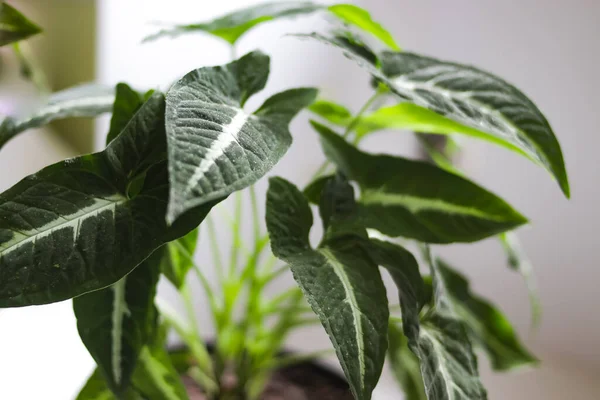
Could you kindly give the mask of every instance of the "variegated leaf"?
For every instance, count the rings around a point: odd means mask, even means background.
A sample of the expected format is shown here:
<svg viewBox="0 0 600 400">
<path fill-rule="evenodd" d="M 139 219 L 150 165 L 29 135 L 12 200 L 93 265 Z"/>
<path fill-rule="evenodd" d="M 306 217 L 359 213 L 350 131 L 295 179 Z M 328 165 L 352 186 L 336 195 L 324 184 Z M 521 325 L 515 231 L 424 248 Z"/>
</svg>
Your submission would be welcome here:
<svg viewBox="0 0 600 400">
<path fill-rule="evenodd" d="M 76 400 L 119 400 L 111 391 L 108 386 L 100 371 L 97 368 L 88 379 L 76 398 Z M 142 396 L 133 389 L 131 389 L 121 396 L 121 400 L 144 400 Z"/>
<path fill-rule="evenodd" d="M 171 188 L 168 215 L 168 220 L 172 222 L 189 209 L 227 195 L 248 186 L 256 181 L 272 168 L 288 149 L 292 140 L 287 125 L 299 111 L 314 101 L 316 89 L 293 89 L 272 96 L 253 114 L 242 109 L 246 100 L 265 86 L 269 72 L 269 57 L 259 52 L 253 52 L 225 66 L 203 68 L 190 72 L 168 91 L 166 121 L 169 156 L 169 168 Z"/>
<path fill-rule="evenodd" d="M 121 396 L 129 390 L 130 380 L 142 348 L 149 343 L 155 333 L 157 311 L 154 305 L 154 299 L 160 271 L 160 264 L 165 252 L 164 247 L 159 249 L 129 274 L 110 287 L 82 295 L 72 300 L 80 337 L 97 364 L 108 385 L 117 396 Z"/>
<path fill-rule="evenodd" d="M 391 321 L 388 332 L 389 345 L 388 352 L 388 357 L 392 371 L 404 394 L 406 400 L 428 400 L 425 391 L 418 358 L 413 354 L 409 348 L 407 339 L 400 328 L 396 327 Z"/>
<path fill-rule="evenodd" d="M 374 155 L 362 152 L 348 143 L 341 137 L 325 126 L 313 122 L 313 126 L 319 131 L 326 156 L 348 177 L 358 182 L 361 188 L 361 211 L 365 224 L 389 236 L 404 236 L 431 243 L 472 242 L 514 228 L 528 221 L 503 200 L 479 186 L 464 178 L 452 174 L 430 164 L 387 155 Z"/>
<path fill-rule="evenodd" d="M 165 221 L 168 196 L 168 173 L 165 159 L 166 145 L 164 126 L 165 101 L 163 94 L 155 94 L 140 110 L 126 128 L 103 152 L 64 161 L 48 167 L 26 178 L 0 195 L 0 307 L 11 307 L 56 302 L 108 286 L 122 278 L 160 246 L 187 233 L 200 223 L 213 204 L 194 210 L 179 223 L 169 228 Z M 132 198 L 127 195 L 130 182 L 141 175 L 146 175 L 141 191 Z"/>
<path fill-rule="evenodd" d="M 20 133 L 29 129 L 40 127 L 55 120 L 74 117 L 93 117 L 112 111 L 115 94 L 114 88 L 95 84 L 84 84 L 52 94 L 46 103 L 40 106 L 26 115 L 20 116 L 0 116 L 0 149 L 10 140 Z"/>
<path fill-rule="evenodd" d="M 320 319 L 332 342 L 355 397 L 360 400 L 369 399 L 381 373 L 387 346 L 387 324 L 389 315 L 384 286 L 376 266 L 355 240 L 358 236 L 332 235 L 316 250 L 311 248 L 308 237 L 312 222 L 312 214 L 307 201 L 296 187 L 281 178 L 272 178 L 267 196 L 267 224 L 274 254 L 289 264 L 295 279 L 314 311 Z M 339 219 L 332 217 L 328 224 L 336 224 Z"/>
</svg>

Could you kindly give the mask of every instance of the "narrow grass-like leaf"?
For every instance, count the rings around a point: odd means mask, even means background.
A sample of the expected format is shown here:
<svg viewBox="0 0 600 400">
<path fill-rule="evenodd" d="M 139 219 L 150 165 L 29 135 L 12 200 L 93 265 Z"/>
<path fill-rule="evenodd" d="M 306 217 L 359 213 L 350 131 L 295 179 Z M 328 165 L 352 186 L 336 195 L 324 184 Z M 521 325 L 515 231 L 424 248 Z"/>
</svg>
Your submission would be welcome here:
<svg viewBox="0 0 600 400">
<path fill-rule="evenodd" d="M 138 357 L 143 347 L 149 343 L 155 333 L 157 313 L 154 302 L 164 248 L 160 248 L 132 272 L 110 287 L 82 295 L 72 300 L 80 337 L 97 364 L 108 385 L 117 396 L 121 396 L 128 391 L 131 377 L 137 363 Z"/>
<path fill-rule="evenodd" d="M 194 266 L 190 256 L 194 254 L 198 240 L 199 230 L 195 229 L 183 237 L 165 245 L 165 252 L 161 264 L 161 271 L 174 286 L 179 289 L 184 285 L 188 271 Z"/>
<path fill-rule="evenodd" d="M 476 343 L 482 346 L 492 361 L 492 365 L 495 370 L 504 371 L 537 364 L 538 360 L 525 349 L 510 323 L 502 313 L 489 302 L 472 293 L 466 278 L 442 260 L 438 260 L 439 277 L 443 280 L 456 312 L 465 323 L 471 336 Z"/>
<path fill-rule="evenodd" d="M 193 210 L 175 226 L 168 227 L 164 220 L 168 199 L 168 171 L 165 159 L 166 145 L 164 126 L 165 97 L 157 92 L 140 110 L 119 136 L 102 152 L 57 163 L 31 175 L 0 195 L 0 307 L 13 307 L 56 302 L 109 286 L 126 275 L 160 246 L 185 234 L 196 227 L 215 203 Z M 130 181 L 142 173 L 146 173 L 143 189 L 132 199 L 126 195 Z"/>
<path fill-rule="evenodd" d="M 268 2 L 251 6 L 225 15 L 212 21 L 200 23 L 184 25 L 179 25 L 159 32 L 145 38 L 144 42 L 152 41 L 160 38 L 167 37 L 173 38 L 185 34 L 203 32 L 217 36 L 234 45 L 241 36 L 254 27 L 262 23 L 286 17 L 293 17 L 311 13 L 323 9 L 322 5 L 317 4 L 307 1 L 279 1 L 277 2 Z"/>
<path fill-rule="evenodd" d="M 388 354 L 388 358 L 393 374 L 403 391 L 406 400 L 428 400 L 425 390 L 422 377 L 418 358 L 413 354 L 409 348 L 407 339 L 400 328 L 396 327 L 393 323 L 390 323 L 388 334 L 389 343 Z"/>
<path fill-rule="evenodd" d="M 0 116 L 0 149 L 10 140 L 20 133 L 29 129 L 40 127 L 55 120 L 74 117 L 94 117 L 111 111 L 115 97 L 114 89 L 109 87 L 95 84 L 85 84 L 55 93 L 47 100 L 49 101 L 27 115 L 18 117 L 5 116 L 5 117 Z"/>
<path fill-rule="evenodd" d="M 373 20 L 368 11 L 355 5 L 349 4 L 339 4 L 328 7 L 328 10 L 345 23 L 355 26 L 371 34 L 380 40 L 392 49 L 398 51 L 400 49 L 390 32 L 384 28 L 381 24 Z"/>
<path fill-rule="evenodd" d="M 345 140 L 325 126 L 312 122 L 313 126 L 319 132 L 326 156 L 348 177 L 358 182 L 361 188 L 361 211 L 365 224 L 389 236 L 403 236 L 431 243 L 470 242 L 509 230 L 528 221 L 500 198 L 468 180 L 426 163 L 385 155 L 374 155 L 362 152 L 349 144 Z"/>
<path fill-rule="evenodd" d="M 314 39 L 338 48 L 348 57 L 366 69 L 376 80 L 384 83 L 394 93 L 404 99 L 433 111 L 441 115 L 486 134 L 477 136 L 502 145 L 524 155 L 545 168 L 556 178 L 564 194 L 569 197 L 570 193 L 568 180 L 561 149 L 552 129 L 545 117 L 533 102 L 519 90 L 499 77 L 473 67 L 440 60 L 407 52 L 383 52 L 379 57 L 382 69 L 377 68 L 373 63 L 370 55 L 365 56 L 362 50 L 348 44 L 343 35 L 329 36 L 314 33 L 296 36 Z"/>
<path fill-rule="evenodd" d="M 308 110 L 331 123 L 341 126 L 347 126 L 351 122 L 353 117 L 351 112 L 345 107 L 339 104 L 330 101 L 324 100 L 318 100 L 311 104 L 308 108 Z"/>
<path fill-rule="evenodd" d="M 313 102 L 316 95 L 316 89 L 293 89 L 275 95 L 269 99 L 253 114 L 244 111 L 242 107 L 246 100 L 265 86 L 269 72 L 269 57 L 259 52 L 253 52 L 225 66 L 202 68 L 191 72 L 175 84 L 168 92 L 166 119 L 171 190 L 169 203 L 168 220 L 172 222 L 189 209 L 227 195 L 248 186 L 256 181 L 272 168 L 288 149 L 292 140 L 287 125 L 299 111 Z"/>
<path fill-rule="evenodd" d="M 3 1 L 0 4 L 0 46 L 2 46 L 25 39 L 42 32 L 42 29 L 13 7 Z"/>
<path fill-rule="evenodd" d="M 384 287 L 376 266 L 353 238 L 337 235 L 326 241 L 316 250 L 311 248 L 308 237 L 313 219 L 307 200 L 295 186 L 280 178 L 271 178 L 267 198 L 267 224 L 274 254 L 289 264 L 296 280 L 314 311 L 320 319 L 332 342 L 355 397 L 360 400 L 371 398 L 371 393 L 381 373 L 387 346 L 387 320 L 389 315 Z M 337 221 L 334 216 L 329 223 Z"/>
</svg>

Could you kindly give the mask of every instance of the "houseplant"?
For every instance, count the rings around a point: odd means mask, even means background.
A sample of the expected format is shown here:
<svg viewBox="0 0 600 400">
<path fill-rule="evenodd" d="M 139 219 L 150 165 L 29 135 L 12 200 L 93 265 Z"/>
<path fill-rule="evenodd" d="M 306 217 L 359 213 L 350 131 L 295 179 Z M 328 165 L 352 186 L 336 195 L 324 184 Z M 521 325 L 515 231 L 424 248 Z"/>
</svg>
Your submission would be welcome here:
<svg viewBox="0 0 600 400">
<path fill-rule="evenodd" d="M 164 351 L 165 330 L 176 329 L 195 361 L 187 372 L 214 398 L 256 398 L 272 370 L 290 358 L 276 358 L 288 331 L 307 321 L 303 295 L 329 334 L 354 397 L 367 400 L 379 378 L 386 353 L 409 399 L 481 399 L 487 397 L 478 377 L 473 344 L 486 351 L 498 371 L 537 363 L 519 342 L 508 322 L 493 305 L 470 292 L 467 280 L 432 253 L 431 245 L 477 241 L 500 234 L 516 267 L 521 261 L 507 233 L 528 221 L 503 200 L 460 175 L 442 154 L 427 146 L 436 165 L 393 156 L 368 154 L 358 149 L 362 137 L 388 127 L 438 134 L 465 134 L 487 140 L 523 154 L 552 172 L 566 196 L 569 192 L 561 150 L 546 119 L 528 98 L 507 82 L 477 69 L 401 51 L 390 34 L 363 10 L 351 5 L 324 6 L 297 2 L 263 5 L 207 23 L 176 27 L 153 37 L 203 31 L 219 36 L 232 44 L 248 29 L 273 18 L 319 12 L 333 16 L 349 26 L 381 40 L 391 50 L 373 51 L 354 32 L 318 33 L 300 36 L 326 42 L 360 64 L 373 79 L 374 95 L 356 115 L 331 101 L 315 101 L 315 89 L 291 89 L 271 97 L 254 113 L 242 110 L 246 100 L 264 87 L 268 74 L 268 56 L 252 52 L 224 66 L 196 69 L 171 86 L 165 95 L 157 92 L 141 94 L 122 83 L 114 91 L 92 85 L 62 93 L 30 118 L 4 118 L 0 127 L 0 144 L 29 128 L 59 118 L 113 112 L 106 150 L 49 166 L 0 195 L 0 306 L 11 307 L 48 303 L 73 298 L 81 337 L 99 366 L 79 398 L 186 398 L 175 367 L 179 363 Z M 251 185 L 266 174 L 290 146 L 289 121 L 306 106 L 329 125 L 312 121 L 329 161 L 303 192 L 283 178 L 271 178 L 267 196 L 266 236 L 256 213 L 252 212 L 255 238 L 247 242 L 233 226 L 234 245 L 229 265 L 224 265 L 215 249 L 215 263 L 223 273 L 219 293 L 214 292 L 192 260 L 198 227 L 204 220 L 211 239 L 210 209 L 232 193 L 240 205 L 240 191 L 248 187 L 251 205 L 259 201 Z M 193 269 L 205 285 L 218 334 L 213 355 L 209 354 L 197 332 L 162 307 L 160 319 L 154 304 L 156 282 L 161 272 L 188 298 L 186 274 Z M 290 268 L 299 286 L 276 299 L 264 298 L 264 286 Z M 388 270 L 399 289 L 399 307 L 389 305 L 378 267 Z M 314 221 L 310 203 L 317 204 L 324 232 L 320 245 L 313 249 L 307 236 Z M 13 22 L 12 36 L 32 24 L 4 3 L 1 15 Z M 279 270 L 264 258 L 270 246 L 274 255 L 287 265 Z M 236 303 L 246 306 L 241 317 L 235 315 Z M 377 105 L 377 99 L 386 99 L 391 105 Z M 233 376 L 233 384 L 225 385 L 225 376 Z M 415 248 L 411 253 L 396 238 Z"/>
</svg>

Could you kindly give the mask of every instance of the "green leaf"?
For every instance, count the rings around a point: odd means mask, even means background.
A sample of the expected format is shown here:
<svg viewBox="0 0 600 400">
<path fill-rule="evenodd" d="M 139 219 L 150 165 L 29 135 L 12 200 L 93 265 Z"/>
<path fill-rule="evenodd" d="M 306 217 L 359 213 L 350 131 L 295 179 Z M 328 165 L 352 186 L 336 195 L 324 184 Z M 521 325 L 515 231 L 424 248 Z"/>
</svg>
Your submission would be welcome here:
<svg viewBox="0 0 600 400">
<path fill-rule="evenodd" d="M 136 369 L 133 375 L 133 382 L 136 389 L 149 399 L 174 400 L 189 400 L 185 387 L 182 382 L 180 374 L 174 366 L 170 356 L 164 347 L 166 340 L 166 332 L 162 328 L 152 344 L 144 347 L 140 355 Z"/>
<path fill-rule="evenodd" d="M 166 123 L 169 154 L 169 166 L 171 189 L 167 221 L 172 222 L 188 210 L 249 186 L 270 170 L 289 148 L 292 139 L 287 125 L 300 110 L 313 102 L 316 95 L 316 89 L 293 89 L 275 95 L 269 99 L 253 114 L 245 112 L 242 107 L 246 100 L 265 86 L 269 72 L 269 57 L 259 52 L 252 52 L 238 60 L 224 66 L 203 68 L 190 72 L 169 90 L 167 101 Z"/>
<path fill-rule="evenodd" d="M 274 254 L 289 264 L 296 281 L 330 337 L 354 395 L 359 400 L 371 398 L 371 393 L 380 376 L 387 346 L 386 332 L 389 314 L 384 286 L 376 267 L 356 242 L 355 238 L 336 236 L 334 240 L 327 240 L 317 251 L 311 248 L 308 236 L 313 221 L 312 214 L 307 201 L 296 187 L 281 178 L 271 178 L 267 197 L 267 224 Z"/>
<path fill-rule="evenodd" d="M 165 219 L 168 197 L 168 171 L 165 159 L 166 146 L 164 123 L 165 100 L 163 94 L 155 94 L 140 110 L 122 133 L 102 152 L 60 162 L 31 175 L 0 195 L 0 307 L 14 307 L 49 303 L 63 300 L 106 287 L 121 279 L 163 244 L 182 236 L 198 226 L 213 205 L 220 199 L 192 211 L 177 224 L 167 227 Z M 133 199 L 126 196 L 130 180 L 142 173 L 146 173 L 143 189 Z"/>
<path fill-rule="evenodd" d="M 78 395 L 76 400 L 118 400 L 109 388 L 105 380 L 99 370 L 97 368 L 90 377 Z M 130 389 L 120 398 L 123 400 L 142 400 L 142 397 L 134 389 Z"/>
<path fill-rule="evenodd" d="M 470 334 L 474 341 L 483 347 L 492 361 L 492 365 L 495 370 L 504 371 L 537 364 L 538 360 L 524 348 L 511 324 L 501 312 L 489 302 L 473 294 L 465 277 L 453 269 L 445 262 L 438 260 L 438 268 L 440 279 L 442 279 L 447 290 L 455 311 L 465 323 Z"/>
<path fill-rule="evenodd" d="M 142 348 L 149 343 L 155 333 L 157 313 L 154 302 L 159 275 L 159 268 L 164 252 L 162 247 L 144 261 L 132 272 L 110 287 L 82 295 L 73 299 L 73 305 L 80 337 L 97 364 L 112 391 L 118 396 L 126 393 L 130 384 L 130 380 Z"/>
<path fill-rule="evenodd" d="M 165 253 L 161 263 L 161 268 L 162 272 L 173 285 L 178 289 L 182 287 L 188 272 L 193 267 L 193 263 L 189 256 L 194 254 L 198 240 L 199 230 L 195 229 L 183 237 L 173 242 L 167 244 Z"/>
<path fill-rule="evenodd" d="M 315 12 L 324 8 L 323 6 L 307 1 L 280 1 L 278 2 L 268 2 L 248 7 L 225 15 L 209 22 L 185 25 L 179 25 L 159 32 L 145 38 L 144 42 L 152 41 L 160 38 L 167 37 L 174 38 L 184 34 L 202 32 L 206 32 L 221 38 L 233 45 L 234 45 L 241 36 L 254 27 L 262 23 L 285 17 L 294 17 Z"/>
<path fill-rule="evenodd" d="M 509 230 L 528 221 L 500 198 L 468 180 L 426 163 L 385 155 L 373 155 L 362 152 L 349 144 L 345 140 L 325 126 L 312 122 L 315 129 L 319 132 L 326 156 L 347 176 L 358 182 L 361 188 L 361 212 L 366 225 L 392 237 L 402 236 L 433 243 L 472 242 Z"/>
<path fill-rule="evenodd" d="M 330 101 L 324 100 L 318 100 L 311 104 L 308 108 L 308 110 L 319 116 L 324 119 L 333 124 L 341 126 L 345 126 L 349 125 L 352 120 L 352 113 L 345 107 L 339 104 Z"/>
<path fill-rule="evenodd" d="M 388 357 L 392 371 L 397 381 L 403 390 L 406 400 L 427 400 L 418 358 L 410 351 L 407 339 L 399 328 L 390 322 L 388 333 L 389 344 L 388 353 Z"/>
<path fill-rule="evenodd" d="M 107 138 L 107 144 L 111 142 L 126 126 L 135 114 L 154 92 L 150 91 L 144 95 L 141 94 L 134 90 L 125 83 L 119 83 L 116 87 L 114 102 L 112 109 L 113 111 L 110 124 L 110 129 Z"/>
<path fill-rule="evenodd" d="M 20 133 L 29 129 L 40 127 L 55 120 L 74 117 L 94 117 L 111 111 L 115 98 L 114 89 L 109 87 L 95 84 L 85 84 L 55 93 L 49 98 L 47 103 L 41 106 L 27 116 L 19 117 L 4 117 L 0 116 L 0 149 L 10 140 Z"/>
<path fill-rule="evenodd" d="M 414 335 L 418 335 L 419 325 L 419 313 L 426 300 L 425 287 L 419 269 L 417 261 L 413 255 L 407 250 L 396 244 L 375 239 L 371 239 L 368 244 L 368 250 L 371 257 L 376 264 L 387 269 L 398 289 L 402 313 L 403 327 L 406 332 L 412 331 Z"/>
<path fill-rule="evenodd" d="M 304 189 L 303 193 L 309 202 L 318 205 L 321 200 L 321 196 L 327 182 L 331 180 L 335 176 L 331 175 L 326 175 L 328 176 L 323 176 L 316 179 L 312 182 Z"/>
<path fill-rule="evenodd" d="M 1 1 L 0 6 L 0 46 L 2 46 L 25 39 L 42 32 L 41 28 L 27 18 L 17 10 L 11 6 Z"/>
<path fill-rule="evenodd" d="M 511 84 L 496 76 L 476 68 L 406 52 L 384 52 L 381 57 L 383 73 L 389 77 L 388 82 L 392 90 L 403 98 L 434 111 L 460 123 L 487 133 L 493 142 L 500 143 L 524 155 L 545 168 L 556 178 L 566 196 L 569 197 L 569 184 L 560 146 L 550 125 L 543 114 L 528 97 Z"/>
<path fill-rule="evenodd" d="M 379 57 L 382 69 L 378 69 L 374 64 L 372 55 L 364 52 L 363 48 L 349 45 L 341 35 L 329 36 L 314 33 L 296 36 L 313 39 L 338 48 L 349 58 L 356 62 L 369 72 L 375 79 L 387 85 L 391 91 L 403 99 L 431 110 L 441 115 L 486 134 L 482 136 L 477 136 L 502 145 L 524 155 L 545 168 L 556 178 L 564 194 L 569 197 L 569 184 L 560 146 L 546 118 L 530 99 L 515 87 L 500 78 L 476 68 L 455 63 L 447 62 L 407 52 L 383 52 Z"/>
<path fill-rule="evenodd" d="M 514 232 L 507 232 L 502 234 L 498 237 L 506 254 L 508 266 L 512 269 L 517 272 L 523 277 L 528 293 L 531 310 L 531 316 L 532 326 L 535 328 L 539 327 L 542 315 L 542 306 L 538 291 L 532 264 L 521 245 L 519 238 Z"/>
<path fill-rule="evenodd" d="M 393 50 L 399 51 L 400 49 L 391 34 L 379 23 L 373 20 L 369 12 L 364 9 L 354 5 L 348 4 L 339 4 L 328 7 L 329 11 L 344 22 L 355 26 L 366 32 L 370 33 L 379 39 Z"/>
<path fill-rule="evenodd" d="M 428 246 L 426 256 L 433 278 L 433 308 L 421 319 L 421 328 L 416 336 L 414 331 L 405 331 L 409 340 L 410 349 L 419 357 L 424 385 L 429 400 L 487 400 L 487 393 L 480 380 L 478 372 L 477 359 L 475 355 L 464 324 L 458 317 L 447 286 L 441 274 L 437 260 L 432 255 Z"/>
</svg>

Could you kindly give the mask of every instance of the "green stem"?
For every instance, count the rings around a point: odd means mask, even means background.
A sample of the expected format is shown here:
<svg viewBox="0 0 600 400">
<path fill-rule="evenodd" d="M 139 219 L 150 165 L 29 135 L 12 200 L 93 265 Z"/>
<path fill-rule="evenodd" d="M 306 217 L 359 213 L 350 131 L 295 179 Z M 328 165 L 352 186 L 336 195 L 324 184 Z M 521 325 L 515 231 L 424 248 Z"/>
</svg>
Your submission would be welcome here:
<svg viewBox="0 0 600 400">
<path fill-rule="evenodd" d="M 42 69 L 37 62 L 36 58 L 33 55 L 26 43 L 17 42 L 12 45 L 15 54 L 20 64 L 21 72 L 23 76 L 31 81 L 42 95 L 47 95 L 51 93 L 51 90 L 46 76 Z"/>
<path fill-rule="evenodd" d="M 211 254 L 213 258 L 213 262 L 217 271 L 219 282 L 222 287 L 224 280 L 224 276 L 223 271 L 224 265 L 221 258 L 221 253 L 218 242 L 217 235 L 213 218 L 211 213 L 207 217 L 207 221 L 209 242 L 211 249 Z"/>
<path fill-rule="evenodd" d="M 241 246 L 241 232 L 242 210 L 242 197 L 241 192 L 235 192 L 235 214 L 233 224 L 233 238 L 231 252 L 230 256 L 229 275 L 231 278 L 235 273 L 236 269 L 239 255 L 239 249 Z"/>
<path fill-rule="evenodd" d="M 379 97 L 383 93 L 378 89 L 366 102 L 359 111 L 353 118 L 346 128 L 342 136 L 347 139 L 356 127 L 364 113 L 368 111 L 373 104 Z M 319 177 L 326 171 L 330 164 L 329 160 L 325 160 L 313 175 L 311 181 Z"/>
</svg>

